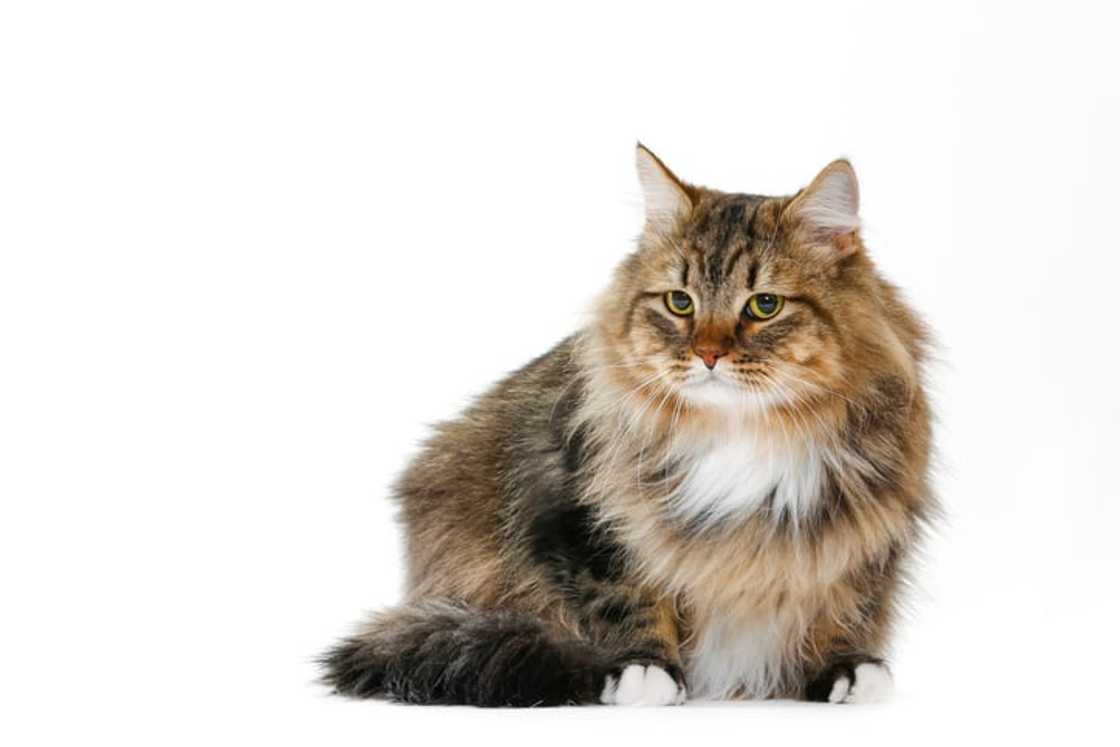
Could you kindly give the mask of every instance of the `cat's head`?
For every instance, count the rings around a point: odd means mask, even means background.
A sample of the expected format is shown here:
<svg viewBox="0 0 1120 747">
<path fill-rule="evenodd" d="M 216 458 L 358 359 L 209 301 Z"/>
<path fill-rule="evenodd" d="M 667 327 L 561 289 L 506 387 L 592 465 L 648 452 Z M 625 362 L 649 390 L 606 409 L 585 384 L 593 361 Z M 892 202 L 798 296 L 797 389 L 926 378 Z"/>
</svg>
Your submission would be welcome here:
<svg viewBox="0 0 1120 747">
<path fill-rule="evenodd" d="M 840 396 L 876 368 L 905 366 L 909 356 L 884 319 L 890 291 L 877 277 L 860 240 L 858 183 L 852 165 L 841 159 L 830 164 L 806 187 L 790 198 L 719 192 L 682 182 L 653 153 L 638 145 L 637 165 L 645 202 L 645 225 L 637 251 L 620 266 L 614 282 L 599 304 L 594 360 L 622 388 L 638 393 L 638 400 L 679 399 L 696 409 L 740 412 L 799 406 L 815 398 Z"/>
</svg>

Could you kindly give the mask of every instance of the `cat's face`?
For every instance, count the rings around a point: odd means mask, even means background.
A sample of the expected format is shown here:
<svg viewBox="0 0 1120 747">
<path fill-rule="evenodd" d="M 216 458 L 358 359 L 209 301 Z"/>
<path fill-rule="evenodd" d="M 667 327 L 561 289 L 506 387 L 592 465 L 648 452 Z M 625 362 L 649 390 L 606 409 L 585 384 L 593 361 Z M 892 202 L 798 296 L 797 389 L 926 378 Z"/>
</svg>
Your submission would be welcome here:
<svg viewBox="0 0 1120 747">
<path fill-rule="evenodd" d="M 845 328 L 860 323 L 858 316 L 875 314 L 860 295 L 869 266 L 859 246 L 855 175 L 844 161 L 830 165 L 812 185 L 792 199 L 719 193 L 682 184 L 649 153 L 639 148 L 639 168 L 646 194 L 647 220 L 639 251 L 624 264 L 609 295 L 616 374 L 646 399 L 680 398 L 693 407 L 761 411 L 778 405 L 795 406 L 828 392 L 832 396 L 844 390 L 853 352 L 845 349 Z"/>
</svg>

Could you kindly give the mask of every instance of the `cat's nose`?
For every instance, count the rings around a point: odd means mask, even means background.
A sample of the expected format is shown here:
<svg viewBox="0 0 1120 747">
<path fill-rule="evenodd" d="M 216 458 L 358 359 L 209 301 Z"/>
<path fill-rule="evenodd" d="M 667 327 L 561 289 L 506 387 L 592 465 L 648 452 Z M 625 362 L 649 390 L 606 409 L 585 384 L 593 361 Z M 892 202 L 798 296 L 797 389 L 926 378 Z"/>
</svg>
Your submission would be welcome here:
<svg viewBox="0 0 1120 747">
<path fill-rule="evenodd" d="M 707 346 L 699 346 L 693 348 L 695 354 L 702 359 L 707 368 L 710 370 L 714 369 L 720 357 L 726 355 L 727 350 L 721 347 Z"/>
</svg>

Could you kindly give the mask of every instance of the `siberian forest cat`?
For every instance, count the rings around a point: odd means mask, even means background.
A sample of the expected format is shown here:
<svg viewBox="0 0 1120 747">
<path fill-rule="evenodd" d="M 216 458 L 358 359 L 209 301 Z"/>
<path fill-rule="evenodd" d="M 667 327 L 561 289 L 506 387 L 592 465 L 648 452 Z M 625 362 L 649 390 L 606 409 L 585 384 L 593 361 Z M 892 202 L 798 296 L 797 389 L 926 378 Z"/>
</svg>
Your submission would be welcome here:
<svg viewBox="0 0 1120 747">
<path fill-rule="evenodd" d="M 645 226 L 636 249 L 618 268 L 589 325 L 493 387 L 456 419 L 440 425 L 394 489 L 407 539 L 407 595 L 401 606 L 379 613 L 322 657 L 326 680 L 338 693 L 413 703 L 524 706 L 596 703 L 666 705 L 701 699 L 792 697 L 837 703 L 873 702 L 890 694 L 892 679 L 884 659 L 909 559 L 938 508 L 929 486 L 930 413 L 922 382 L 926 329 L 870 261 L 859 234 L 857 179 L 848 161 L 835 161 L 792 198 L 726 193 L 684 183 L 640 144 L 636 162 L 645 200 Z"/>
</svg>

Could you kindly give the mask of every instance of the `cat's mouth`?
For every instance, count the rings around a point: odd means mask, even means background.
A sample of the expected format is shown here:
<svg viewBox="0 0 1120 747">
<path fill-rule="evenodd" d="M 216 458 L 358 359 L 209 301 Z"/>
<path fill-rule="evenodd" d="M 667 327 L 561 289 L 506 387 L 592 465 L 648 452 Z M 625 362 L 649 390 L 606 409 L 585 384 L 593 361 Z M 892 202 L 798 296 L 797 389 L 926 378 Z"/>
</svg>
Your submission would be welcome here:
<svg viewBox="0 0 1120 747">
<path fill-rule="evenodd" d="M 685 383 L 689 386 L 725 386 L 738 387 L 739 383 L 722 372 L 717 369 L 696 372 L 689 376 Z"/>
<path fill-rule="evenodd" d="M 691 401 L 701 404 L 712 404 L 722 406 L 727 406 L 735 404 L 748 396 L 749 392 L 741 383 L 716 370 L 692 374 L 680 386 L 681 394 Z"/>
<path fill-rule="evenodd" d="M 738 408 L 748 410 L 759 410 L 775 404 L 781 399 L 763 379 L 744 380 L 722 372 L 718 369 L 694 372 L 679 385 L 680 395 L 693 404 L 723 408 Z"/>
</svg>

